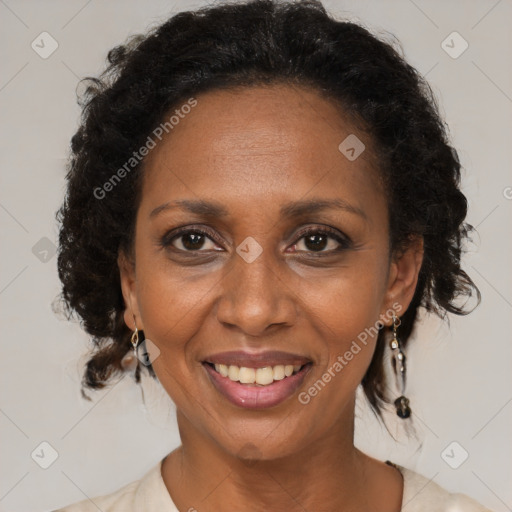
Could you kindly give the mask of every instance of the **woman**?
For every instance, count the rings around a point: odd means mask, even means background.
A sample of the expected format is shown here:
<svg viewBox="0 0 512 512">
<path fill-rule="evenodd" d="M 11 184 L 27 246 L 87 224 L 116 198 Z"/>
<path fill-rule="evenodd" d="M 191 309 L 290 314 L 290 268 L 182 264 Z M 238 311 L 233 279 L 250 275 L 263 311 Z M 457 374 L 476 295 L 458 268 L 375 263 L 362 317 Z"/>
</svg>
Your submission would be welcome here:
<svg viewBox="0 0 512 512">
<path fill-rule="evenodd" d="M 112 494 L 66 507 L 62 511 L 250 511 L 409 511 L 486 510 L 467 496 L 452 494 L 410 470 L 389 461 L 381 462 L 354 448 L 354 397 L 360 383 L 375 413 L 391 401 L 400 420 L 411 422 L 411 406 L 405 394 L 405 349 L 420 307 L 433 312 L 463 314 L 459 299 L 479 293 L 460 265 L 461 247 L 470 228 L 464 221 L 468 203 L 459 188 L 460 165 L 446 135 L 428 84 L 390 47 L 356 24 L 332 20 L 319 2 L 288 3 L 257 0 L 180 13 L 147 35 L 110 51 L 108 71 L 88 87 L 81 127 L 73 139 L 67 196 L 61 210 L 59 269 L 65 303 L 79 314 L 97 346 L 87 365 L 83 384 L 92 389 L 102 388 L 119 372 L 134 367 L 137 382 L 144 368 L 157 378 L 176 405 L 182 445 L 164 458 L 147 475 Z M 386 379 L 385 354 L 389 351 L 396 381 Z"/>
</svg>

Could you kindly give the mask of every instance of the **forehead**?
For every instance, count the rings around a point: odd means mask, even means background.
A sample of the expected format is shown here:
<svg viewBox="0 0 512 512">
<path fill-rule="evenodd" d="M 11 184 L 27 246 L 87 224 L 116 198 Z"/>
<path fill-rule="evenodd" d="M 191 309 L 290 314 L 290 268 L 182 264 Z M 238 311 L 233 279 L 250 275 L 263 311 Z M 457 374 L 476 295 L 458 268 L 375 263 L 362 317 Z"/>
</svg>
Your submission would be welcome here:
<svg viewBox="0 0 512 512">
<path fill-rule="evenodd" d="M 212 91 L 196 96 L 197 104 L 188 114 L 180 116 L 179 121 L 148 155 L 144 164 L 143 200 L 151 198 L 148 208 L 173 199 L 186 198 L 214 198 L 218 201 L 247 207 L 251 201 L 267 201 L 276 205 L 291 199 L 306 198 L 308 194 L 318 197 L 351 199 L 355 206 L 361 208 L 360 199 L 383 196 L 378 174 L 372 160 L 371 142 L 365 134 L 357 131 L 337 105 L 321 97 L 315 90 L 284 85 Z M 356 137 L 366 147 L 357 159 L 351 160 L 338 148 L 349 137 Z"/>
</svg>

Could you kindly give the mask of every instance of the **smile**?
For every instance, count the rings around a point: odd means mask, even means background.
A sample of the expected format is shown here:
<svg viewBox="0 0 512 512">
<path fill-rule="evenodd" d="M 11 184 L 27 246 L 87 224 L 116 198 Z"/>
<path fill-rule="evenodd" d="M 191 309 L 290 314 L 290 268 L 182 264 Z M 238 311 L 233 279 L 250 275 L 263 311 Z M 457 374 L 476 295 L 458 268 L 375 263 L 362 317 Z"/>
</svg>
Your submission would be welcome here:
<svg viewBox="0 0 512 512">
<path fill-rule="evenodd" d="M 256 368 L 240 367 L 235 365 L 215 364 L 214 369 L 221 375 L 228 378 L 232 381 L 244 384 L 254 384 L 262 386 L 266 386 L 289 377 L 300 371 L 303 365 L 285 365 L 267 366 L 260 368 Z"/>
<path fill-rule="evenodd" d="M 294 394 L 301 385 L 305 377 L 312 367 L 312 362 L 308 360 L 296 361 L 296 364 L 267 364 L 269 358 L 261 357 L 252 358 L 252 363 L 245 358 L 245 367 L 234 364 L 225 364 L 233 361 L 237 357 L 224 357 L 225 362 L 214 362 L 208 359 L 202 363 L 216 391 L 233 404 L 240 407 L 254 409 L 261 409 L 276 406 Z M 211 358 L 219 361 L 220 357 Z"/>
</svg>

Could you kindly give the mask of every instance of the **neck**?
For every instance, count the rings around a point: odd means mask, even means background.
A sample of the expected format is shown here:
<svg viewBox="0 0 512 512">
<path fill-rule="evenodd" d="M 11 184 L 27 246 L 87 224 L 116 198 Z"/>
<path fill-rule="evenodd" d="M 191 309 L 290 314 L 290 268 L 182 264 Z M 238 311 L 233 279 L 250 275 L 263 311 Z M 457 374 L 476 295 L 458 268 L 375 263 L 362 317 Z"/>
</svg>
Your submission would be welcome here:
<svg viewBox="0 0 512 512">
<path fill-rule="evenodd" d="M 212 439 L 196 429 L 178 411 L 178 417 L 182 446 L 173 452 L 163 461 L 162 474 L 167 487 L 179 510 L 224 511 L 239 509 L 250 511 L 271 510 L 356 510 L 365 504 L 367 493 L 364 488 L 368 485 L 368 458 L 353 445 L 354 417 L 352 406 L 350 415 L 344 415 L 329 431 L 323 432 L 314 441 L 289 455 L 268 460 L 258 459 L 258 449 L 252 446 L 255 455 L 251 457 L 251 444 L 246 444 L 244 459 L 227 452 Z"/>
</svg>

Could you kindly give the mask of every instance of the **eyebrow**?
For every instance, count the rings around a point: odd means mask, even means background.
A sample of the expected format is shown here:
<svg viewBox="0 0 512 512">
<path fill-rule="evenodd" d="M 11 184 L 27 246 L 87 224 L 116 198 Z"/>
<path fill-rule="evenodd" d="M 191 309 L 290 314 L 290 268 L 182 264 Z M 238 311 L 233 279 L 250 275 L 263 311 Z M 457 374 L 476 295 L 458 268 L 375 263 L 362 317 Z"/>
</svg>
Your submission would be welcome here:
<svg viewBox="0 0 512 512">
<path fill-rule="evenodd" d="M 152 218 L 165 211 L 177 208 L 200 215 L 212 217 L 225 217 L 230 214 L 222 204 L 214 202 L 210 202 L 203 200 L 188 200 L 184 199 L 182 200 L 171 201 L 163 204 L 152 210 L 149 216 Z"/>
<path fill-rule="evenodd" d="M 360 208 L 350 204 L 344 200 L 340 199 L 329 199 L 314 198 L 306 200 L 301 200 L 287 203 L 281 206 L 280 211 L 281 217 L 285 218 L 298 217 L 319 212 L 328 209 L 336 209 L 345 211 L 362 217 L 367 220 L 365 212 Z M 229 216 L 228 210 L 220 203 L 203 200 L 190 200 L 184 199 L 167 202 L 157 207 L 151 211 L 149 217 L 152 218 L 165 211 L 177 208 L 199 215 L 207 217 L 224 217 Z"/>
<path fill-rule="evenodd" d="M 280 213 L 282 218 L 296 217 L 316 213 L 323 210 L 332 209 L 336 209 L 348 212 L 362 217 L 366 219 L 367 217 L 366 213 L 360 208 L 353 205 L 341 199 L 329 199 L 311 198 L 313 199 L 303 200 L 287 203 L 280 208 Z"/>
</svg>

